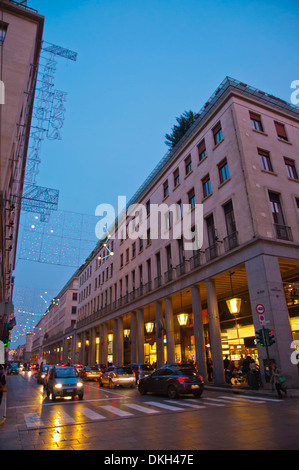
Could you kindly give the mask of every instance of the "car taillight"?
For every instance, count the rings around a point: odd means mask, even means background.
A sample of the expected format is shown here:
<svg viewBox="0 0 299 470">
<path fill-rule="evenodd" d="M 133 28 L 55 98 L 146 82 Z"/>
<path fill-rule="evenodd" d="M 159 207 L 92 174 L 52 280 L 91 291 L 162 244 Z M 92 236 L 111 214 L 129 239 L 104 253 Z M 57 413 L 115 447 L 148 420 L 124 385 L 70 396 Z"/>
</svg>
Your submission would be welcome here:
<svg viewBox="0 0 299 470">
<path fill-rule="evenodd" d="M 188 377 L 178 377 L 177 380 L 181 382 L 185 380 L 188 380 L 190 378 Z"/>
<path fill-rule="evenodd" d="M 202 382 L 203 381 L 203 377 L 202 376 L 198 376 L 198 380 L 199 378 Z"/>
</svg>

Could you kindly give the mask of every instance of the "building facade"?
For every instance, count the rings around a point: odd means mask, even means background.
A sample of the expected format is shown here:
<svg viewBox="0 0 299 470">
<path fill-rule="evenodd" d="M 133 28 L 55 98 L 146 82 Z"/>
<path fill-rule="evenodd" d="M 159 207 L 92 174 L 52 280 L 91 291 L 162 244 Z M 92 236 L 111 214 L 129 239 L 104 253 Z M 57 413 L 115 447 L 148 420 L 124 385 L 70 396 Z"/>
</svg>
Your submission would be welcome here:
<svg viewBox="0 0 299 470">
<path fill-rule="evenodd" d="M 58 363 L 62 363 L 73 362 L 71 357 L 76 355 L 72 350 L 74 331 L 77 315 L 78 278 L 76 272 L 59 293 L 56 298 L 54 298 L 44 314 L 36 325 L 34 339 L 31 352 L 31 362 Z"/>
<path fill-rule="evenodd" d="M 298 177 L 299 121 L 298 108 L 248 85 L 227 77 L 200 111 L 197 120 L 173 150 L 168 152 L 127 206 L 137 205 L 124 220 L 119 217 L 109 239 L 103 238 L 78 274 L 78 310 L 74 344 L 74 359 L 84 364 L 112 362 L 118 364 L 134 362 L 162 364 L 180 361 L 195 361 L 201 375 L 207 380 L 207 359 L 213 362 L 213 382 L 222 384 L 225 380 L 223 362 L 226 355 L 237 363 L 249 353 L 259 363 L 264 381 L 269 381 L 269 361 L 275 361 L 286 376 L 290 386 L 299 386 L 297 364 L 291 360 L 292 348 L 299 339 L 298 283 L 299 279 L 299 181 Z M 195 215 L 198 205 L 201 209 L 202 234 Z M 264 346 L 256 343 L 256 333 L 263 332 Z M 158 205 L 160 209 L 159 220 L 152 216 Z M 191 235 L 198 243 L 188 247 Z M 184 219 L 192 233 L 183 230 Z M 268 333 L 275 335 L 273 344 Z M 228 300 L 233 300 L 232 307 L 228 307 Z"/>
<path fill-rule="evenodd" d="M 38 59 L 40 53 L 44 22 L 44 18 L 35 11 L 26 6 L 26 2 L 18 2 L 3 0 L 0 3 L 0 74 L 1 95 L 0 114 L 0 247 L 0 339 L 7 334 L 6 328 L 13 313 L 12 297 L 14 280 L 13 273 L 15 266 L 18 232 L 26 162 L 34 96 L 36 84 Z"/>
</svg>

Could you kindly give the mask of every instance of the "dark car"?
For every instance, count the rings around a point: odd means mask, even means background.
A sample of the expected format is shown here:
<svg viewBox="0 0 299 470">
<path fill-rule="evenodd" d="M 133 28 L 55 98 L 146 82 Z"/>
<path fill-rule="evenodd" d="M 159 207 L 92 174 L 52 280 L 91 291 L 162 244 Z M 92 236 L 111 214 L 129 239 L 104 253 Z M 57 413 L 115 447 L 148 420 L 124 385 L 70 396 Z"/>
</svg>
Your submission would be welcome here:
<svg viewBox="0 0 299 470">
<path fill-rule="evenodd" d="M 62 398 L 68 396 L 75 397 L 77 394 L 79 398 L 82 401 L 84 392 L 84 388 L 83 384 L 75 367 L 69 367 L 51 366 L 48 371 L 47 375 L 46 384 L 45 386 L 48 399 L 51 395 L 53 401 L 58 397 Z"/>
<path fill-rule="evenodd" d="M 85 381 L 98 381 L 102 373 L 100 367 L 98 366 L 94 366 L 88 367 L 90 366 L 87 366 L 83 368 L 83 370 L 79 373 L 80 377 Z"/>
<path fill-rule="evenodd" d="M 150 375 L 154 370 L 154 368 L 149 364 L 143 364 L 131 363 L 133 364 L 129 364 L 135 374 L 136 382 L 136 384 L 138 384 L 140 379 L 143 377 Z"/>
<path fill-rule="evenodd" d="M 189 369 L 194 371 L 197 372 L 197 370 L 193 363 L 170 363 L 162 366 L 161 368 L 168 368 L 185 369 Z"/>
<path fill-rule="evenodd" d="M 198 373 L 189 368 L 176 368 L 164 367 L 157 370 L 150 375 L 139 380 L 138 391 L 143 395 L 147 393 L 151 393 L 167 395 L 171 398 L 175 398 L 181 395 L 188 394 L 192 394 L 196 397 L 200 397 L 203 391 L 204 386 L 204 382 L 202 377 L 198 375 Z"/>
<path fill-rule="evenodd" d="M 11 363 L 7 369 L 7 375 L 18 375 L 19 373 L 19 367 L 18 363 L 12 363 L 12 365 Z"/>
</svg>

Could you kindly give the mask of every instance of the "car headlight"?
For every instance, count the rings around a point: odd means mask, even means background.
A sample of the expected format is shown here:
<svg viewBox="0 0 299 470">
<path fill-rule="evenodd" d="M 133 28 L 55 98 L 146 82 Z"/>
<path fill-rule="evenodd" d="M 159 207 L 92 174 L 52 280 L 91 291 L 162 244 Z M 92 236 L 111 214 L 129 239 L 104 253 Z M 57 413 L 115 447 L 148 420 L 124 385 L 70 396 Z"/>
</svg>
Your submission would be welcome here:
<svg viewBox="0 0 299 470">
<path fill-rule="evenodd" d="M 83 387 L 83 383 L 82 382 L 78 382 L 77 385 L 78 389 L 79 388 Z"/>
<path fill-rule="evenodd" d="M 55 388 L 57 389 L 61 389 L 62 388 L 62 384 L 61 383 L 57 383 L 56 385 L 55 383 Z"/>
</svg>

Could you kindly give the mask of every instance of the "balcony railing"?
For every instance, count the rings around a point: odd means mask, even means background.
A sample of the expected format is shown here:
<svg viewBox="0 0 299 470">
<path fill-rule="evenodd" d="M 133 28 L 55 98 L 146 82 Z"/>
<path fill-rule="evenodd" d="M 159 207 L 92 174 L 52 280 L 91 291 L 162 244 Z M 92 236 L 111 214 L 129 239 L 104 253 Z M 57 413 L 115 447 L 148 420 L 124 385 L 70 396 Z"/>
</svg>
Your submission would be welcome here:
<svg viewBox="0 0 299 470">
<path fill-rule="evenodd" d="M 223 239 L 224 245 L 224 249 L 226 252 L 238 246 L 239 245 L 238 240 L 238 232 L 236 231 L 234 232 L 233 232 Z"/>
<path fill-rule="evenodd" d="M 277 238 L 290 241 L 293 241 L 293 238 L 291 228 L 288 226 L 287 226 L 280 224 L 274 224 L 275 229 Z"/>
</svg>

